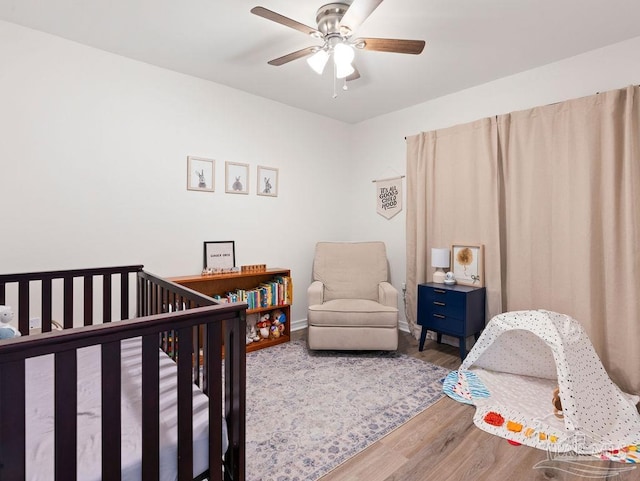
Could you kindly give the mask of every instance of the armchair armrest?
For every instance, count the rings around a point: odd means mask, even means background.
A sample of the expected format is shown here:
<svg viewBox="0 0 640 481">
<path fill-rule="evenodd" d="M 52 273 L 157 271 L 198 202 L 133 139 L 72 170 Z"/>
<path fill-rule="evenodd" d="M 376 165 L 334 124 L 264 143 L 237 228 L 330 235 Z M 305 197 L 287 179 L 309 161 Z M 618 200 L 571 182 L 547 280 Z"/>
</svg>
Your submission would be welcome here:
<svg viewBox="0 0 640 481">
<path fill-rule="evenodd" d="M 379 298 L 378 302 L 386 306 L 398 308 L 398 292 L 396 288 L 388 282 L 381 282 L 379 285 L 378 294 Z"/>
<path fill-rule="evenodd" d="M 319 281 L 314 281 L 309 287 L 307 291 L 308 301 L 309 306 L 313 305 L 322 304 L 323 302 L 324 284 Z"/>
</svg>

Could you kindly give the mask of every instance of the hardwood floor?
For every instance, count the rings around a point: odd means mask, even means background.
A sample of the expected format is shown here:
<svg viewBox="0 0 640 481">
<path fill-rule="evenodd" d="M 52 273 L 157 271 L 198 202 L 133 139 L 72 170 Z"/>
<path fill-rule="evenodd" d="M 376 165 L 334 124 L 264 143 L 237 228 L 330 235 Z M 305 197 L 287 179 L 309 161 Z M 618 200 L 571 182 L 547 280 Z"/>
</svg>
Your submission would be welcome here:
<svg viewBox="0 0 640 481">
<path fill-rule="evenodd" d="M 590 474 L 583 471 L 582 475 L 566 472 L 570 466 L 566 463 L 549 461 L 545 452 L 531 447 L 510 445 L 506 440 L 480 430 L 472 422 L 475 407 L 456 402 L 445 396 L 422 413 L 320 479 L 320 481 L 460 481 L 504 481 L 515 480 L 522 481 L 547 480 L 570 481 L 595 480 L 640 481 L 640 468 L 618 474 L 613 470 L 631 465 L 597 460 L 589 461 L 588 466 L 594 468 Z M 418 352 L 418 342 L 407 333 L 400 334 L 399 352 L 454 370 L 460 365 L 457 348 L 427 340 L 424 351 Z M 297 331 L 291 335 L 295 340 L 306 337 L 306 331 Z M 594 476 L 595 469 L 603 471 L 598 476 Z M 537 463 L 545 463 L 545 467 L 535 467 Z"/>
</svg>

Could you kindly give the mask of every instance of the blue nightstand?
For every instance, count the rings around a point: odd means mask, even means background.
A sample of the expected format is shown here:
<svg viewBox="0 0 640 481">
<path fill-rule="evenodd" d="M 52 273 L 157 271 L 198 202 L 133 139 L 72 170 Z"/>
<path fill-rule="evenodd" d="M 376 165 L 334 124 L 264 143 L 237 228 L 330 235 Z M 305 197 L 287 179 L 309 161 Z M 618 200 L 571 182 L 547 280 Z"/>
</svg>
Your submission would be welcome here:
<svg viewBox="0 0 640 481">
<path fill-rule="evenodd" d="M 418 285 L 418 324 L 422 326 L 419 346 L 419 350 L 423 351 L 427 330 L 437 332 L 437 342 L 440 343 L 442 334 L 453 336 L 458 338 L 460 342 L 460 356 L 463 360 L 466 356 L 466 338 L 473 334 L 477 339 L 485 325 L 485 288 L 459 285 L 448 286 L 444 284 L 427 283 Z"/>
</svg>

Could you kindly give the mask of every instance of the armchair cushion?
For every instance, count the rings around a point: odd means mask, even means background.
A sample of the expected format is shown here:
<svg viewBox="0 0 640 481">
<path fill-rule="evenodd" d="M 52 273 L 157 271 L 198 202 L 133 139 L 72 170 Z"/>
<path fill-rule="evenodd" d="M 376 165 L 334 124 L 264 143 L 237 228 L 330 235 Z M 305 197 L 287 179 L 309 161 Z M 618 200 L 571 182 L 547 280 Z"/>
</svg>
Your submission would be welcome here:
<svg viewBox="0 0 640 481">
<path fill-rule="evenodd" d="M 314 281 L 321 281 L 324 285 L 324 302 L 335 299 L 368 299 L 376 302 L 379 298 L 378 287 L 379 283 L 388 281 L 388 271 L 385 244 L 381 242 L 360 242 L 356 243 L 334 242 L 319 242 L 316 247 L 313 269 Z"/>
<path fill-rule="evenodd" d="M 310 325 L 328 327 L 379 327 L 396 328 L 397 324 L 398 312 L 397 308 L 382 305 L 375 301 L 363 299 L 335 299 L 323 303 L 309 306 L 308 313 L 308 321 Z"/>
</svg>

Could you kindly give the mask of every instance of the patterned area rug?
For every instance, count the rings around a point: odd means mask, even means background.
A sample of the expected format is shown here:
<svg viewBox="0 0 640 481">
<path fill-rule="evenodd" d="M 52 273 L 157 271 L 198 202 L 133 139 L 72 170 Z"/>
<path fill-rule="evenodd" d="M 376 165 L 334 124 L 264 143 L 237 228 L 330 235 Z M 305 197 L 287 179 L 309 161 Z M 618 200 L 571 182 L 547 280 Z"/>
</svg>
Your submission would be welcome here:
<svg viewBox="0 0 640 481">
<path fill-rule="evenodd" d="M 294 341 L 247 354 L 247 464 L 246 481 L 311 481 L 316 480 L 421 412 L 442 397 L 442 379 L 449 371 L 443 368 L 402 354 L 382 352 L 359 352 L 308 351 L 304 341 Z"/>
</svg>

